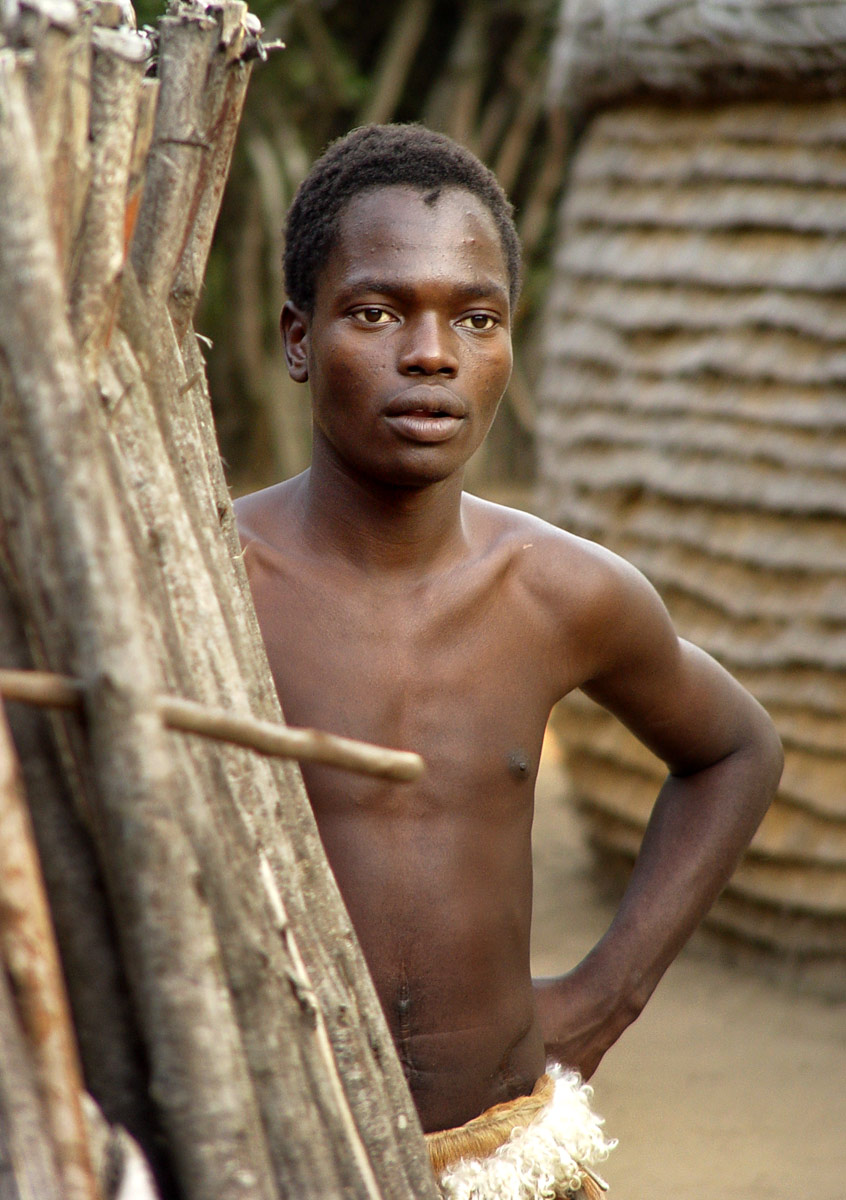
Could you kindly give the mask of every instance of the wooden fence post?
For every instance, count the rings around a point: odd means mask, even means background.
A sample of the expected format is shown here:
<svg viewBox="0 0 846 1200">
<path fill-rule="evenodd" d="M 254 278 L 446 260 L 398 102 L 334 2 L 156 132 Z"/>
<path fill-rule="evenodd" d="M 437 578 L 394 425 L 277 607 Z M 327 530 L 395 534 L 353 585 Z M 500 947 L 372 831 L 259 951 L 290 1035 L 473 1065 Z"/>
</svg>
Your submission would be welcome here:
<svg viewBox="0 0 846 1200">
<path fill-rule="evenodd" d="M 155 697 L 164 693 L 266 719 L 282 720 L 248 595 L 216 448 L 202 360 L 191 321 L 259 30 L 240 0 L 173 6 L 159 30 L 159 87 L 144 78 L 148 46 L 109 3 L 90 13 L 72 0 L 26 0 L 0 32 L 0 570 L 0 666 L 36 666 L 82 680 L 85 715 L 55 717 L 60 781 L 43 769 L 44 739 L 31 733 L 31 717 L 10 710 L 42 857 L 67 854 L 44 814 L 57 811 L 56 786 L 73 794 L 75 835 L 102 884 L 102 927 L 116 930 L 118 953 L 95 937 L 121 1019 L 108 1034 L 114 1054 L 123 1043 L 135 1065 L 111 1075 L 98 1069 L 96 1032 L 86 1018 L 85 949 L 73 935 L 75 900 L 98 896 L 70 861 L 44 864 L 69 985 L 86 1081 L 108 1119 L 132 1122 L 166 1192 L 187 1200 L 436 1196 L 418 1121 L 352 929 L 326 862 L 297 769 L 253 753 L 166 730 Z M 126 1094 L 149 1086 L 158 1116 Z M 59 899 L 57 880 L 78 882 Z M 137 224 L 137 236 L 127 259 L 127 233 Z"/>
</svg>

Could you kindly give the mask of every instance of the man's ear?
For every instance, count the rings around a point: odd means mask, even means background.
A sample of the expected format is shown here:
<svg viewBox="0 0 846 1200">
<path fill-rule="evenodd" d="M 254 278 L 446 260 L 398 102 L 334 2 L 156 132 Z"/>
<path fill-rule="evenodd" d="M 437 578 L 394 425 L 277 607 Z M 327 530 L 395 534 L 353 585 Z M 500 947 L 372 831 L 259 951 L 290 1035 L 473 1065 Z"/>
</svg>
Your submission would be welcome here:
<svg viewBox="0 0 846 1200">
<path fill-rule="evenodd" d="M 309 316 L 289 301 L 284 304 L 280 319 L 280 325 L 288 371 L 292 379 L 297 382 L 305 382 L 309 379 L 308 362 L 309 334 Z"/>
</svg>

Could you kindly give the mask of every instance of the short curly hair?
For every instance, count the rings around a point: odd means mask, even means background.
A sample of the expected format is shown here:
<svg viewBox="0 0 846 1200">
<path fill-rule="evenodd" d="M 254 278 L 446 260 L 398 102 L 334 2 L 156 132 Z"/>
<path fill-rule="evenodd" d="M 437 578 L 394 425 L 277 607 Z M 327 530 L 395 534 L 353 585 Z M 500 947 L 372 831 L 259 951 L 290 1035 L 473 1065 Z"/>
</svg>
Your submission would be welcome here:
<svg viewBox="0 0 846 1200">
<path fill-rule="evenodd" d="M 340 215 L 348 202 L 363 190 L 379 186 L 407 185 L 427 191 L 447 186 L 464 187 L 479 198 L 491 213 L 499 233 L 507 266 L 512 309 L 516 303 L 521 283 L 521 248 L 513 217 L 513 207 L 493 174 L 476 156 L 450 138 L 415 124 L 368 125 L 360 127 L 331 143 L 312 168 L 295 195 L 287 217 L 284 265 L 286 291 L 293 304 L 306 311 L 314 310 L 317 276 L 325 263 L 337 235 Z"/>
</svg>

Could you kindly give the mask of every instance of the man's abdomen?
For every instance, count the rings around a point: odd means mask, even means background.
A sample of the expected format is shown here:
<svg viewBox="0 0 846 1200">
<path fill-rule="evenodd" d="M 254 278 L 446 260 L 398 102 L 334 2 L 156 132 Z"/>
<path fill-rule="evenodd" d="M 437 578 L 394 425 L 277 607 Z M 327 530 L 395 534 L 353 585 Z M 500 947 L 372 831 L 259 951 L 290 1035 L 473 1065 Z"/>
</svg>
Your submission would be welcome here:
<svg viewBox="0 0 846 1200">
<path fill-rule="evenodd" d="M 463 1123 L 492 1105 L 529 1092 L 544 1068 L 543 1044 L 535 1017 L 529 965 L 529 937 L 531 914 L 531 874 L 520 828 L 490 830 L 490 824 L 442 814 L 405 819 L 397 814 L 343 815 L 337 811 L 318 820 L 326 850 L 355 927 L 425 1130 L 442 1129 Z"/>
</svg>

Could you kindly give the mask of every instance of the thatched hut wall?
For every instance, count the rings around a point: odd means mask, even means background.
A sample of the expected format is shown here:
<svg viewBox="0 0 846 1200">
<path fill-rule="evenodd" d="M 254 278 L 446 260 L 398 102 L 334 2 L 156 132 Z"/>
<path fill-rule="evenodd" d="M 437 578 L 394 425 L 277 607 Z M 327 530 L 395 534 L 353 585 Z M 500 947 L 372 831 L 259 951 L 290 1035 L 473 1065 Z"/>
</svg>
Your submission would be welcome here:
<svg viewBox="0 0 846 1200">
<path fill-rule="evenodd" d="M 700 100 L 760 96 L 769 90 L 782 97 L 792 89 L 795 96 L 828 95 L 842 93 L 846 46 L 846 7 L 841 0 L 658 0 L 563 0 L 561 34 L 555 43 L 550 84 L 555 99 L 573 111 L 622 99 L 629 103 L 636 96 L 659 92 Z"/>
<path fill-rule="evenodd" d="M 607 110 L 590 122 L 577 153 L 565 202 L 549 303 L 539 434 L 542 508 L 552 520 L 615 549 L 643 569 L 662 593 L 682 634 L 707 648 L 770 709 L 786 745 L 786 771 L 777 801 L 712 915 L 712 924 L 801 966 L 803 973 L 842 991 L 846 938 L 846 279 L 846 99 L 817 98 L 688 106 L 644 101 Z M 632 861 L 662 773 L 661 766 L 620 725 L 582 697 L 571 699 L 559 718 L 576 796 L 594 844 L 613 859 Z"/>
</svg>

